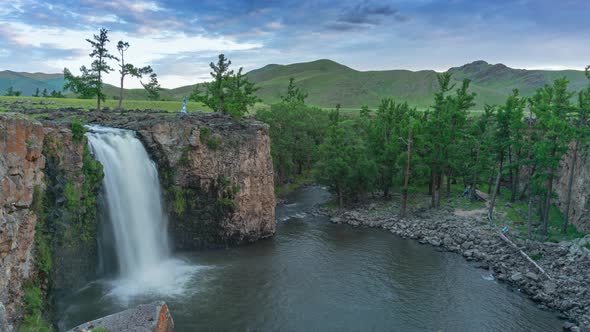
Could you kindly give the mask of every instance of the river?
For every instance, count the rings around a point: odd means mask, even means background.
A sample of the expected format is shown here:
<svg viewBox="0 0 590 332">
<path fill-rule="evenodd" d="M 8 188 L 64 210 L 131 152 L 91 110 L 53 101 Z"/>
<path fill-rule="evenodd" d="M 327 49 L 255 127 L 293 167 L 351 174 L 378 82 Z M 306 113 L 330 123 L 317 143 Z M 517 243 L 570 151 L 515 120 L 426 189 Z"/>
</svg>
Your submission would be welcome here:
<svg viewBox="0 0 590 332">
<path fill-rule="evenodd" d="M 489 272 L 479 269 L 456 254 L 439 252 L 430 246 L 403 239 L 382 230 L 357 228 L 332 224 L 326 218 L 310 216 L 304 212 L 312 206 L 328 199 L 330 194 L 318 187 L 306 187 L 288 196 L 288 203 L 277 206 L 277 231 L 274 237 L 249 245 L 230 249 L 201 251 L 174 256 L 185 265 L 181 277 L 175 276 L 170 283 L 143 293 L 116 291 L 120 285 L 116 280 L 98 280 L 72 295 L 58 300 L 59 325 L 61 330 L 142 303 L 160 299 L 167 301 L 174 319 L 176 331 L 560 331 L 562 324 L 555 313 L 542 310 L 522 295 L 493 280 Z M 178 273 L 170 270 L 171 276 Z"/>
</svg>

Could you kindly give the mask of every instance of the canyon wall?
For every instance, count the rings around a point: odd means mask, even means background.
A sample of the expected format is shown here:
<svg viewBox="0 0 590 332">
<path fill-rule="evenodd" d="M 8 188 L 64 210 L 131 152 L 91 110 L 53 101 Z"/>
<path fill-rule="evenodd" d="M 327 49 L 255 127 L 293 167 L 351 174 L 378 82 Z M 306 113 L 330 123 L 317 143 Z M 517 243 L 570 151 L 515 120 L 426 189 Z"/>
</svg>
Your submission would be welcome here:
<svg viewBox="0 0 590 332">
<path fill-rule="evenodd" d="M 119 125 L 135 130 L 158 167 L 162 185 L 169 211 L 171 236 L 176 250 L 187 250 L 205 247 L 212 247 L 251 242 L 273 235 L 275 230 L 274 208 L 275 204 L 272 161 L 270 155 L 270 141 L 267 125 L 253 120 L 238 121 L 221 114 L 196 113 L 182 116 L 173 115 L 152 120 L 146 118 L 128 121 Z"/>
<path fill-rule="evenodd" d="M 42 126 L 39 122 L 31 121 L 20 116 L 0 114 L 0 330 L 11 330 L 15 323 L 15 319 L 22 315 L 21 300 L 23 293 L 23 283 L 32 278 L 36 272 L 34 253 L 35 232 L 37 221 L 37 215 L 34 210 L 33 195 L 43 189 L 43 171 L 45 159 L 42 153 L 44 135 Z"/>
<path fill-rule="evenodd" d="M 590 154 L 579 152 L 577 158 L 574 169 L 574 178 L 572 186 L 571 202 L 570 207 L 570 221 L 579 230 L 590 234 Z M 554 185 L 557 196 L 556 204 L 564 214 L 566 209 L 566 199 L 568 192 L 569 177 L 573 159 L 573 142 L 566 156 L 561 160 L 558 175 Z"/>
<path fill-rule="evenodd" d="M 31 314 L 23 304 L 23 295 L 28 286 L 38 289 L 47 303 L 52 303 L 52 295 L 78 288 L 97 276 L 97 235 L 100 230 L 99 201 L 103 167 L 90 156 L 83 127 L 79 123 L 61 122 L 46 119 L 41 123 L 18 114 L 0 113 L 0 326 L 9 331 L 15 329 L 23 316 Z M 238 121 L 222 114 L 194 114 L 182 116 L 144 112 L 128 112 L 124 114 L 115 113 L 77 114 L 93 123 L 135 130 L 158 167 L 170 221 L 170 234 L 176 249 L 181 250 L 252 242 L 273 235 L 275 230 L 273 173 L 267 125 L 251 120 Z M 47 306 L 42 314 L 50 315 Z"/>
</svg>

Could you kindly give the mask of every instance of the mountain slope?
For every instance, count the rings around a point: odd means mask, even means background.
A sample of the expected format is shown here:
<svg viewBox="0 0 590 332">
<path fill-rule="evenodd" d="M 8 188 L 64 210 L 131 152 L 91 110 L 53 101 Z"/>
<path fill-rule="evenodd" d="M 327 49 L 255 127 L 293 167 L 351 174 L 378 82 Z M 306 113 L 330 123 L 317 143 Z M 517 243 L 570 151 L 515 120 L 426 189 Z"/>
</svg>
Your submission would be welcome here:
<svg viewBox="0 0 590 332">
<path fill-rule="evenodd" d="M 32 73 L 20 72 L 15 72 L 7 70 L 3 71 L 0 71 L 0 94 L 3 94 L 11 85 L 15 90 L 22 91 L 23 95 L 33 95 L 38 87 L 40 93 L 44 89 L 48 89 L 48 93 L 52 91 L 52 90 L 61 91 L 64 83 L 63 74 L 57 74 Z"/>
<path fill-rule="evenodd" d="M 363 104 L 373 108 L 379 105 L 380 99 L 390 97 L 400 101 L 405 101 L 420 108 L 425 108 L 431 105 L 437 87 L 436 72 L 432 70 L 415 71 L 403 70 L 371 71 L 358 71 L 330 60 L 323 59 L 310 62 L 285 65 L 271 64 L 247 73 L 248 78 L 260 88 L 257 93 L 264 103 L 270 104 L 278 102 L 286 90 L 290 78 L 294 78 L 297 85 L 308 93 L 307 103 L 322 107 L 334 107 L 337 103 L 346 108 L 360 108 Z M 518 88 L 524 96 L 530 96 L 538 88 L 560 77 L 569 78 L 571 90 L 579 90 L 589 84 L 583 71 L 568 70 L 558 71 L 512 69 L 502 64 L 491 64 L 481 60 L 449 69 L 457 86 L 466 78 L 471 79 L 471 91 L 477 93 L 475 109 L 482 109 L 484 104 L 502 104 L 508 95 L 514 88 Z M 25 95 L 32 95 L 36 89 L 60 90 L 63 85 L 63 78 L 62 74 L 18 73 L 3 70 L 0 74 L 0 94 L 11 85 Z M 161 93 L 161 97 L 166 100 L 180 100 L 191 93 L 194 85 L 170 89 L 164 89 Z M 124 92 L 125 99 L 147 99 L 144 89 L 129 89 Z M 119 90 L 116 86 L 106 85 L 105 90 L 108 99 L 118 98 Z"/>
</svg>

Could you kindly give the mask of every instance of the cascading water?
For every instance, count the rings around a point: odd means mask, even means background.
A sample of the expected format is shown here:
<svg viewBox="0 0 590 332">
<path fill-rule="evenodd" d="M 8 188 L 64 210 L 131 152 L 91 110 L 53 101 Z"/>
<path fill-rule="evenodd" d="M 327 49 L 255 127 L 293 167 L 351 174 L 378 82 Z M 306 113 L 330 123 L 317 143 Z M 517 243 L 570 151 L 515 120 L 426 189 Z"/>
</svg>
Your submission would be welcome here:
<svg viewBox="0 0 590 332">
<path fill-rule="evenodd" d="M 103 183 L 106 213 L 110 221 L 120 276 L 115 283 L 113 291 L 119 295 L 134 295 L 155 292 L 175 293 L 193 268 L 181 261 L 171 258 L 166 228 L 167 218 L 163 210 L 157 168 L 151 160 L 142 144 L 136 137 L 134 132 L 129 130 L 92 126 L 87 134 L 89 144 L 94 157 L 102 163 L 104 171 Z M 169 289 L 172 285 L 176 289 Z"/>
</svg>

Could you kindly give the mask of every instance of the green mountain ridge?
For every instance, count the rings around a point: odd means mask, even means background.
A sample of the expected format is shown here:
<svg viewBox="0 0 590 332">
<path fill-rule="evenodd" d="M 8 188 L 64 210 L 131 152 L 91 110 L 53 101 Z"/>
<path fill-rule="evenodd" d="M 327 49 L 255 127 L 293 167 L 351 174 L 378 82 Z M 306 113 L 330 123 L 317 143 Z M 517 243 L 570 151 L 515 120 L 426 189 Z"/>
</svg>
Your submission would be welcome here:
<svg viewBox="0 0 590 332">
<path fill-rule="evenodd" d="M 436 71 L 432 70 L 411 71 L 407 70 L 359 71 L 327 59 L 321 59 L 316 61 L 284 65 L 270 64 L 247 73 L 248 78 L 260 88 L 257 93 L 264 103 L 271 104 L 279 101 L 287 86 L 290 78 L 294 78 L 297 85 L 308 93 L 308 103 L 321 107 L 334 107 L 337 103 L 346 108 L 359 108 L 365 104 L 372 108 L 377 107 L 382 98 L 391 97 L 400 101 L 405 101 L 414 106 L 425 108 L 430 105 L 437 87 Z M 570 82 L 571 90 L 578 90 L 586 86 L 588 82 L 583 71 L 569 70 L 558 71 L 514 69 L 501 64 L 489 64 L 481 59 L 462 66 L 449 69 L 458 86 L 463 79 L 471 79 L 471 90 L 477 94 L 476 102 L 479 109 L 485 104 L 502 104 L 511 91 L 517 87 L 524 96 L 530 96 L 536 89 L 561 77 L 566 77 Z M 25 95 L 32 95 L 36 89 L 60 90 L 63 85 L 63 78 L 62 74 L 20 73 L 3 70 L 0 74 L 0 91 L 4 91 L 11 85 Z M 195 85 L 191 85 L 172 89 L 164 89 L 161 93 L 161 97 L 166 100 L 179 100 L 190 94 Z M 125 89 L 124 94 L 126 99 L 147 99 L 144 89 Z M 109 99 L 118 97 L 119 92 L 118 87 L 107 85 L 104 90 Z"/>
</svg>

